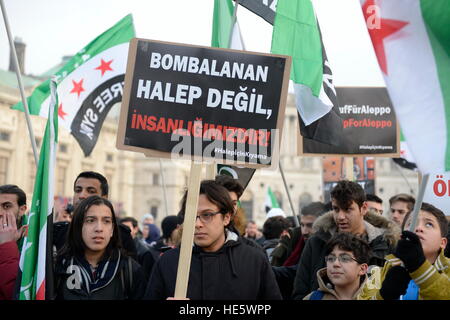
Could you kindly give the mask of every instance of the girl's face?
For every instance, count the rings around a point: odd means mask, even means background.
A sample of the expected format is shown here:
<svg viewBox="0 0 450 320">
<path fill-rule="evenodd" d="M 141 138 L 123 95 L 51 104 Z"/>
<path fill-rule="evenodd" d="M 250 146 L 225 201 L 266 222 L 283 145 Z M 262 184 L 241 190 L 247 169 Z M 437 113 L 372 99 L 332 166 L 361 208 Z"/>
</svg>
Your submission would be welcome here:
<svg viewBox="0 0 450 320">
<path fill-rule="evenodd" d="M 113 234 L 113 220 L 112 213 L 109 207 L 103 204 L 98 205 L 94 205 L 89 208 L 85 215 L 82 230 L 82 238 L 84 243 L 88 250 L 94 253 L 103 253 L 108 245 L 110 241 Z"/>
</svg>

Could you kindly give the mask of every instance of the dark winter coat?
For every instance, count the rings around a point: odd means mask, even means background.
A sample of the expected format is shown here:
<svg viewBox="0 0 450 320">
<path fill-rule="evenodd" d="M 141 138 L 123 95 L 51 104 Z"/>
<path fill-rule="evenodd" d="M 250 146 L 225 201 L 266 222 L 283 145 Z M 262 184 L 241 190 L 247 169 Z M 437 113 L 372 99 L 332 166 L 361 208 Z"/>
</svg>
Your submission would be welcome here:
<svg viewBox="0 0 450 320">
<path fill-rule="evenodd" d="M 187 295 L 192 300 L 280 300 L 281 296 L 273 273 L 267 259 L 259 249 L 243 244 L 242 240 L 234 233 L 228 232 L 225 244 L 215 253 L 204 252 L 197 246 L 193 247 Z M 156 263 L 145 294 L 145 299 L 156 300 L 163 300 L 174 295 L 180 250 L 176 248 L 165 252 Z"/>
<path fill-rule="evenodd" d="M 294 284 L 293 299 L 300 300 L 313 291 L 318 289 L 317 272 L 322 268 L 326 267 L 325 258 L 325 247 L 326 243 L 337 231 L 337 227 L 333 218 L 333 213 L 329 212 L 316 220 L 313 226 L 315 233 L 307 242 L 299 262 Z M 372 252 L 372 256 L 369 261 L 369 265 L 383 266 L 385 256 L 393 252 L 396 243 L 400 235 L 400 229 L 397 225 L 376 213 L 369 211 L 365 216 L 364 221 L 369 242 Z"/>
<path fill-rule="evenodd" d="M 120 254 L 119 259 L 111 260 L 110 267 L 99 271 L 97 278 L 103 283 L 93 289 L 93 284 L 86 285 L 86 274 L 91 272 L 86 270 L 79 272 L 74 271 L 74 266 L 86 265 L 87 261 L 81 262 L 75 258 L 67 259 L 59 259 L 55 268 L 56 300 L 123 300 L 127 299 L 134 300 L 141 300 L 145 290 L 145 283 L 143 274 L 140 265 L 131 258 Z M 108 271 L 102 272 L 106 269 Z"/>
</svg>

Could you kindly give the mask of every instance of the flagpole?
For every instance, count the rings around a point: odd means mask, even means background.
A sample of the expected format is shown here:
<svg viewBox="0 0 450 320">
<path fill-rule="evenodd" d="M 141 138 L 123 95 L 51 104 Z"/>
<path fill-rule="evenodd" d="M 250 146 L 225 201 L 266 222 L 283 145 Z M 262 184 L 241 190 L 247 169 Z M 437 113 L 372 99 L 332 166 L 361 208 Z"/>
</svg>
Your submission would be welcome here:
<svg viewBox="0 0 450 320">
<path fill-rule="evenodd" d="M 281 162 L 279 159 L 279 167 L 282 178 L 285 188 L 287 194 L 291 209 L 294 220 L 295 227 L 299 227 L 298 217 L 297 216 L 294 209 L 288 188 L 287 183 L 285 178 L 283 169 L 282 168 Z"/>
<path fill-rule="evenodd" d="M 168 203 L 167 198 L 166 187 L 164 175 L 162 162 L 160 158 L 159 160 L 160 168 L 162 181 L 163 193 L 165 203 L 165 207 L 166 217 L 168 216 Z"/>
<path fill-rule="evenodd" d="M 415 202 L 414 208 L 412 213 L 412 217 L 411 224 L 409 228 L 409 231 L 414 232 L 414 231 L 416 227 L 418 217 L 423 200 L 426 187 L 429 177 L 429 173 L 425 173 L 427 174 L 423 174 L 421 183 L 420 183 L 418 195 Z"/>
<path fill-rule="evenodd" d="M 7 17 L 6 10 L 3 0 L 0 0 L 1 7 L 4 21 L 8 37 L 11 50 L 13 54 L 13 60 L 17 77 L 23 105 L 24 107 L 26 120 L 32 147 L 35 161 L 36 168 L 38 165 L 38 155 L 36 143 L 30 117 L 29 112 L 27 101 L 25 94 L 18 62 L 17 55 L 14 44 L 10 29 L 9 22 Z"/>
</svg>

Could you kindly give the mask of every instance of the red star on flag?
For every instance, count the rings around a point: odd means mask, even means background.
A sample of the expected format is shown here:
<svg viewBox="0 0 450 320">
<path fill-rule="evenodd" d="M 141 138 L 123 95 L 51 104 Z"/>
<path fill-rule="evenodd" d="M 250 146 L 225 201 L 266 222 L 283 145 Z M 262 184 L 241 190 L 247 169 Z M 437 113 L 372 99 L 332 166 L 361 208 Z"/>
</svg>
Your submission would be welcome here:
<svg viewBox="0 0 450 320">
<path fill-rule="evenodd" d="M 369 12 L 368 9 L 373 6 L 376 7 L 374 0 L 367 0 L 364 4 L 362 8 L 364 17 L 367 23 L 369 18 L 377 20 L 376 21 L 380 20 L 380 27 L 378 28 L 367 25 L 369 34 L 371 38 L 373 45 L 381 70 L 387 75 L 387 66 L 385 50 L 384 45 L 384 39 L 389 36 L 397 32 L 408 24 L 408 22 L 397 20 L 388 19 L 384 19 L 378 16 L 373 17 L 373 11 Z"/>
<path fill-rule="evenodd" d="M 110 66 L 113 60 L 106 62 L 102 59 L 101 60 L 101 65 L 94 69 L 97 70 L 101 70 L 103 76 L 106 71 L 113 71 L 113 70 Z"/>
<path fill-rule="evenodd" d="M 66 113 L 65 113 L 62 107 L 62 103 L 61 103 L 58 108 L 58 115 L 61 119 L 65 120 L 64 117 L 68 114 Z"/>
<path fill-rule="evenodd" d="M 78 82 L 72 80 L 74 87 L 70 92 L 71 93 L 77 93 L 78 97 L 80 96 L 81 92 L 85 91 L 86 90 L 82 87 L 83 83 L 83 80 L 85 79 L 82 79 Z"/>
</svg>

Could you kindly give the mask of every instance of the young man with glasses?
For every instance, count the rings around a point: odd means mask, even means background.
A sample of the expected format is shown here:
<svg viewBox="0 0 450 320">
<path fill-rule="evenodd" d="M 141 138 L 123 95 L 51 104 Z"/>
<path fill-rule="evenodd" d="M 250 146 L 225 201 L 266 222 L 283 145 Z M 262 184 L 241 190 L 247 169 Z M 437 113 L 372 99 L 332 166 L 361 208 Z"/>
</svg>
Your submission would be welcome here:
<svg viewBox="0 0 450 320">
<path fill-rule="evenodd" d="M 368 264 L 370 255 L 370 247 L 365 241 L 349 233 L 339 233 L 329 240 L 326 246 L 325 257 L 326 267 L 321 269 L 317 273 L 317 277 L 319 285 L 319 289 L 306 296 L 303 300 L 355 300 L 360 292 L 367 277 Z"/>
<path fill-rule="evenodd" d="M 194 241 L 187 294 L 187 299 L 198 300 L 270 300 L 281 299 L 281 295 L 270 266 L 264 254 L 256 248 L 243 244 L 240 237 L 230 230 L 232 225 L 231 217 L 234 211 L 233 205 L 227 189 L 213 180 L 204 180 L 200 186 L 200 194 L 198 202 L 197 215 L 195 226 Z M 180 249 L 176 248 L 167 251 L 158 261 L 155 265 L 147 287 L 145 299 L 156 300 L 163 300 L 174 296 Z M 183 198 L 179 215 L 183 219 L 185 214 L 187 191 Z"/>
<path fill-rule="evenodd" d="M 385 256 L 392 252 L 400 235 L 400 229 L 394 223 L 374 212 L 368 212 L 365 193 L 361 186 L 357 183 L 352 181 L 342 180 L 332 189 L 331 194 L 332 211 L 322 216 L 315 221 L 314 228 L 318 231 L 307 241 L 299 262 L 294 283 L 293 299 L 301 300 L 309 293 L 317 289 L 319 285 L 316 276 L 318 270 L 326 266 L 325 261 L 325 244 L 335 233 L 347 232 L 357 236 L 368 242 L 372 252 L 370 260 L 370 265 L 383 266 Z"/>
</svg>

